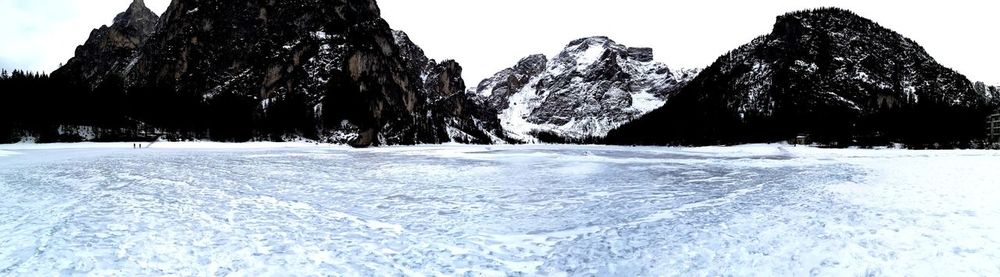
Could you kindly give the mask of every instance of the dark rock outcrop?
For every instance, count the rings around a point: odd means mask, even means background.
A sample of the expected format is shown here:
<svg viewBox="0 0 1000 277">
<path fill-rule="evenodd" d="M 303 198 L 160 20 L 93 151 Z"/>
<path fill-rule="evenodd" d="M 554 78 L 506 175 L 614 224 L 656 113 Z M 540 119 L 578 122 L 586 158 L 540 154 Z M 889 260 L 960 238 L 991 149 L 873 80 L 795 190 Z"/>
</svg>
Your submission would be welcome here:
<svg viewBox="0 0 1000 277">
<path fill-rule="evenodd" d="M 54 77 L 66 78 L 70 81 L 94 88 L 103 81 L 108 74 L 124 71 L 131 65 L 137 50 L 156 29 L 159 16 L 147 8 L 142 0 L 134 0 L 127 10 L 117 15 L 111 26 L 103 26 L 92 31 L 88 40 L 76 49 L 75 57 L 71 59 L 62 67 L 53 73 Z"/>
<path fill-rule="evenodd" d="M 92 76 L 111 75 L 118 77 L 127 91 L 132 111 L 125 116 L 149 130 L 181 137 L 221 140 L 279 140 L 304 138 L 362 146 L 396 144 L 436 143 L 452 141 L 487 143 L 503 141 L 498 130 L 480 129 L 498 125 L 496 118 L 476 117 L 485 114 L 475 106 L 442 103 L 465 103 L 459 65 L 453 61 L 437 64 L 424 56 L 422 51 L 402 33 L 393 31 L 382 18 L 375 0 L 301 0 L 237 2 L 221 0 L 174 0 L 157 24 L 149 24 L 148 12 L 139 0 L 106 32 L 98 30 L 91 39 L 101 45 L 112 43 L 121 47 L 92 51 L 87 47 L 70 63 L 87 65 L 64 67 L 65 74 L 96 82 Z M 424 82 L 432 74 L 440 82 Z"/>
<path fill-rule="evenodd" d="M 815 141 L 836 144 L 886 144 L 890 142 L 902 142 L 913 145 L 946 144 L 971 140 L 981 136 L 985 98 L 974 90 L 971 82 L 962 75 L 937 63 L 916 42 L 846 10 L 827 8 L 786 14 L 778 18 L 773 31 L 721 57 L 692 81 L 663 107 L 612 132 L 608 138 L 610 142 L 622 144 L 721 144 L 782 141 L 807 133 Z"/>
<path fill-rule="evenodd" d="M 420 76 L 423 80 L 423 91 L 431 106 L 430 118 L 433 126 L 444 126 L 437 129 L 439 142 L 451 142 L 485 144 L 500 143 L 513 143 L 514 141 L 506 137 L 499 125 L 499 120 L 494 110 L 486 108 L 472 100 L 473 95 L 466 95 L 466 86 L 462 76 L 463 69 L 455 60 L 446 60 L 440 63 L 426 57 L 421 49 L 414 44 L 403 31 L 394 31 L 397 43 L 402 49 L 406 61 L 413 67 L 422 69 Z"/>
<path fill-rule="evenodd" d="M 992 105 L 996 107 L 1000 106 L 1000 87 L 996 86 L 988 86 L 982 82 L 976 82 L 974 86 L 976 91 L 985 97 L 988 98 Z"/>
</svg>

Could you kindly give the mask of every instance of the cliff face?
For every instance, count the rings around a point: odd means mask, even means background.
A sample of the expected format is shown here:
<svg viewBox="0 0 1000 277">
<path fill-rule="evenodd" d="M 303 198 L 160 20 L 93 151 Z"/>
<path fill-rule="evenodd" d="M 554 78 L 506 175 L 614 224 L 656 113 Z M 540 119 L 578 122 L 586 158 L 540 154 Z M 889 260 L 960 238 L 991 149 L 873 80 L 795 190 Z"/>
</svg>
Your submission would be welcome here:
<svg viewBox="0 0 1000 277">
<path fill-rule="evenodd" d="M 970 140 L 981 134 L 981 112 L 986 100 L 964 76 L 939 64 L 915 42 L 849 11 L 837 9 L 821 9 L 786 14 L 778 18 L 773 31 L 721 57 L 691 82 L 663 107 L 611 133 L 610 141 L 625 144 L 715 144 L 781 141 L 804 133 L 821 142 L 850 144 L 865 140 L 879 143 L 898 142 L 921 144 Z"/>
<path fill-rule="evenodd" d="M 90 80 L 89 76 L 112 75 L 118 77 L 139 110 L 126 116 L 158 131 L 220 140 L 283 139 L 302 137 L 362 146 L 385 144 L 439 143 L 457 140 L 482 143 L 501 141 L 496 130 L 482 129 L 492 125 L 489 118 L 478 118 L 470 111 L 446 108 L 438 101 L 464 102 L 465 93 L 454 93 L 463 85 L 458 64 L 453 62 L 438 64 L 424 57 L 422 51 L 400 32 L 394 32 L 381 17 L 375 0 L 288 0 L 280 1 L 174 0 L 157 24 L 142 25 L 135 22 L 147 22 L 148 16 L 133 16 L 133 10 L 147 10 L 139 0 L 110 27 L 110 34 L 136 34 L 123 41 L 99 32 L 91 41 L 110 41 L 122 45 L 120 59 L 108 59 L 106 55 L 77 55 L 75 63 L 88 65 L 113 60 L 112 66 L 86 67 L 88 75 L 67 68 L 66 73 Z M 455 79 L 426 85 L 425 77 L 431 75 Z M 486 122 L 480 125 L 454 122 L 464 120 Z"/>
<path fill-rule="evenodd" d="M 459 63 L 453 60 L 438 62 L 425 56 L 422 50 L 413 43 L 403 31 L 394 31 L 396 43 L 401 49 L 405 61 L 412 68 L 421 68 L 420 77 L 423 81 L 423 92 L 431 106 L 429 115 L 432 125 L 445 127 L 437 129 L 437 136 L 451 142 L 484 144 L 503 143 L 514 143 L 519 142 L 508 137 L 501 128 L 495 111 L 475 101 L 475 95 L 466 94 L 466 86 L 462 76 L 463 69 Z"/>
<path fill-rule="evenodd" d="M 103 81 L 107 75 L 125 70 L 131 63 L 138 49 L 156 29 L 159 17 L 145 6 L 143 0 L 135 0 L 126 11 L 117 15 L 111 26 L 103 26 L 92 31 L 88 40 L 76 49 L 75 57 L 69 60 L 64 66 L 53 73 L 54 77 L 68 78 L 72 81 L 86 86 L 95 87 Z"/>
<path fill-rule="evenodd" d="M 1000 87 L 996 86 L 988 86 L 982 82 L 976 82 L 974 85 L 975 90 L 982 95 L 988 99 L 993 107 L 1000 107 Z"/>
<path fill-rule="evenodd" d="M 483 104 L 499 112 L 504 129 L 515 137 L 528 141 L 539 140 L 554 142 L 582 141 L 605 136 L 608 131 L 659 107 L 691 78 L 694 74 L 673 72 L 665 65 L 654 61 L 652 49 L 626 47 L 606 37 L 590 37 L 576 40 L 568 44 L 564 50 L 551 60 L 543 55 L 534 55 L 524 58 L 512 67 L 501 71 L 480 83 L 474 92 Z"/>
</svg>

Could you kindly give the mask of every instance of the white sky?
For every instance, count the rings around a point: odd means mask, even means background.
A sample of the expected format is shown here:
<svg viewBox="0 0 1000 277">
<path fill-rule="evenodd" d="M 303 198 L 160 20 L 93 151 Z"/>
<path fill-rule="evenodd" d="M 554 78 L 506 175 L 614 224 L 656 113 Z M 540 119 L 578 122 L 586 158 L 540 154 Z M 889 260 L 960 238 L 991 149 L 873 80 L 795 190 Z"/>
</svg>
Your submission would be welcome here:
<svg viewBox="0 0 1000 277">
<path fill-rule="evenodd" d="M 851 0 L 785 0 L 763 1 L 731 0 L 437 0 L 378 0 L 384 17 L 395 29 L 404 30 L 432 59 L 457 59 L 464 66 L 466 82 L 470 86 L 530 54 L 542 53 L 551 57 L 570 41 L 584 36 L 605 35 L 628 46 L 655 48 L 656 59 L 674 68 L 706 67 L 720 55 L 770 31 L 776 16 L 789 11 L 825 6 L 847 8 L 917 41 L 942 64 L 955 69 L 976 81 L 1000 84 L 1000 0 L 903 1 Z M 72 56 L 76 46 L 84 42 L 92 29 L 111 22 L 114 16 L 125 9 L 132 0 L 0 0 L 0 67 L 50 71 Z M 169 0 L 144 0 L 158 14 L 166 9 Z"/>
</svg>

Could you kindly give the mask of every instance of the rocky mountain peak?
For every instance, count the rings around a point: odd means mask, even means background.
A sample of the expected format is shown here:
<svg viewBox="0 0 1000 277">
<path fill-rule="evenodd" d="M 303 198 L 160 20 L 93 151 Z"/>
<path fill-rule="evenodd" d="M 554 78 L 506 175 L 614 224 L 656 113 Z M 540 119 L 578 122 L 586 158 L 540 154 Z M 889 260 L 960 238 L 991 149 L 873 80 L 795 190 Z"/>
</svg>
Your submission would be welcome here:
<svg viewBox="0 0 1000 277">
<path fill-rule="evenodd" d="M 124 115 L 130 121 L 177 137 L 233 141 L 311 139 L 360 146 L 395 144 L 435 143 L 454 141 L 489 143 L 504 139 L 498 128 L 498 120 L 479 110 L 474 101 L 467 101 L 460 66 L 454 61 L 436 62 L 427 58 L 405 33 L 393 30 L 381 16 L 375 0 L 286 0 L 278 1 L 172 0 L 161 21 L 145 7 L 143 1 L 134 1 L 127 11 L 117 16 L 114 25 L 98 30 L 64 69 L 62 75 L 83 79 L 90 84 L 100 84 L 105 76 L 119 76 L 130 103 L 129 110 L 142 111 Z"/>
<path fill-rule="evenodd" d="M 62 78 L 68 78 L 73 82 L 91 87 L 95 87 L 105 80 L 109 73 L 117 73 L 130 65 L 138 49 L 156 30 L 159 19 L 159 16 L 146 7 L 142 0 L 135 0 L 125 11 L 117 15 L 111 26 L 103 26 L 93 31 L 87 41 L 76 49 L 76 55 L 61 68 L 55 71 L 52 75 Z"/>
<path fill-rule="evenodd" d="M 128 26 L 136 28 L 150 28 L 155 27 L 156 23 L 159 19 L 159 16 L 148 8 L 145 4 L 143 0 L 134 0 L 128 8 L 127 10 L 117 15 L 114 20 L 114 25 Z"/>
<path fill-rule="evenodd" d="M 412 68 L 424 68 L 429 65 L 430 59 L 426 57 L 424 51 L 414 43 L 404 31 L 397 30 L 393 30 L 392 34 L 396 44 L 400 47 L 401 56 Z"/>
<path fill-rule="evenodd" d="M 566 69 L 575 69 L 581 71 L 588 67 L 605 58 L 611 57 L 605 55 L 611 53 L 619 53 L 628 51 L 626 47 L 613 41 L 607 37 L 601 36 L 595 36 L 575 40 L 571 42 L 554 58 L 553 62 L 557 65 L 563 66 Z"/>
<path fill-rule="evenodd" d="M 877 23 L 871 20 L 860 16 L 848 10 L 837 8 L 817 8 L 819 9 L 806 10 L 787 13 L 777 17 L 771 35 L 793 39 L 797 36 L 808 35 L 813 32 L 829 33 L 834 32 L 846 32 L 851 33 L 871 31 L 893 36 L 893 38 L 902 38 L 893 32 L 880 32 L 884 29 Z"/>
<path fill-rule="evenodd" d="M 127 12 L 125 12 L 119 15 L 126 14 L 140 14 L 146 12 L 144 11 L 149 11 L 148 7 L 146 5 L 143 0 L 133 0 L 126 11 Z M 116 19 L 120 18 L 121 17 L 116 17 Z"/>
<path fill-rule="evenodd" d="M 486 106 L 498 110 L 504 127 L 512 136 L 525 141 L 580 141 L 603 136 L 611 129 L 662 105 L 686 80 L 677 79 L 668 67 L 654 61 L 652 48 L 632 48 L 624 46 L 605 36 L 595 36 L 578 39 L 571 42 L 551 61 L 543 55 L 534 55 L 523 58 L 514 66 L 504 70 L 481 82 L 474 92 Z"/>
<path fill-rule="evenodd" d="M 571 48 L 575 46 L 591 45 L 595 44 L 606 45 L 613 44 L 617 44 L 607 36 L 591 36 L 589 37 L 585 37 L 577 39 L 572 41 L 567 44 L 566 48 Z"/>
<path fill-rule="evenodd" d="M 860 16 L 850 10 L 834 7 L 825 7 L 815 9 L 803 10 L 786 13 L 777 17 L 776 21 L 776 25 L 786 24 L 792 22 L 800 22 L 809 23 L 809 26 L 817 25 L 817 28 L 829 29 L 836 25 L 837 26 L 847 27 L 848 26 L 840 23 L 853 21 L 854 22 L 868 24 L 876 24 L 874 21 Z"/>
<path fill-rule="evenodd" d="M 548 64 L 548 58 L 543 54 L 535 54 L 521 59 L 514 67 L 515 71 L 521 72 L 525 74 L 532 75 L 540 73 L 545 70 Z"/>
<path fill-rule="evenodd" d="M 449 141 L 446 125 L 453 123 L 438 117 L 437 101 L 454 93 L 461 81 L 458 64 L 441 66 L 426 57 L 404 32 L 392 30 L 379 15 L 379 10 L 374 0 L 338 0 L 324 1 L 306 0 L 260 1 L 236 5 L 219 0 L 188 1 L 175 0 L 168 9 L 164 29 L 144 50 L 144 56 L 138 63 L 146 69 L 132 73 L 133 78 L 147 84 L 165 84 L 183 94 L 203 95 L 207 99 L 230 95 L 261 103 L 265 113 L 269 112 L 269 104 L 297 97 L 312 115 L 303 122 L 317 122 L 305 129 L 327 132 L 330 139 L 339 142 L 345 137 L 355 146 L 390 144 L 431 143 Z M 437 82 L 431 85 L 425 84 L 429 74 L 438 74 Z M 480 135 L 477 141 L 489 142 L 489 138 Z M 455 116 L 466 115 L 456 111 Z"/>
</svg>

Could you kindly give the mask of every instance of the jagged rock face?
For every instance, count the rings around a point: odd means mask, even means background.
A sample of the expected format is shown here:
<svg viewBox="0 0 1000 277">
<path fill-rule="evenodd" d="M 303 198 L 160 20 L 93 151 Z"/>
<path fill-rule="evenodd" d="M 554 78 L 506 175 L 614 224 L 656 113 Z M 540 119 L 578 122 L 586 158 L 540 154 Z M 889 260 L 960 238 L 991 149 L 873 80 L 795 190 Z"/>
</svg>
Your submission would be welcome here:
<svg viewBox="0 0 1000 277">
<path fill-rule="evenodd" d="M 980 94 L 989 99 L 994 107 L 1000 106 L 1000 87 L 996 86 L 988 86 L 982 82 L 976 82 L 974 86 L 976 91 Z"/>
<path fill-rule="evenodd" d="M 611 142 L 631 144 L 715 144 L 783 140 L 802 132 L 832 140 L 850 140 L 862 137 L 915 137 L 924 132 L 892 122 L 904 112 L 922 116 L 911 120 L 947 124 L 925 117 L 953 115 L 975 110 L 982 105 L 983 99 L 964 76 L 940 65 L 915 42 L 848 11 L 837 9 L 821 9 L 787 14 L 779 17 L 772 33 L 761 37 L 721 57 L 692 81 L 664 107 L 612 133 Z M 951 131 L 968 135 L 967 130 L 940 128 L 940 132 Z"/>
<path fill-rule="evenodd" d="M 425 73 L 430 70 L 431 65 L 432 66 L 437 64 L 426 56 L 423 50 L 414 43 L 404 31 L 394 30 L 392 33 L 396 45 L 400 47 L 401 56 L 409 68 L 416 68 L 420 69 L 421 73 Z M 421 79 L 426 79 L 426 74 L 421 74 Z"/>
<path fill-rule="evenodd" d="M 466 86 L 462 76 L 463 69 L 455 60 L 446 60 L 440 63 L 425 56 L 423 51 L 413 43 L 403 31 L 394 31 L 394 36 L 403 53 L 404 60 L 413 68 L 421 68 L 421 78 L 423 82 L 423 94 L 430 104 L 432 125 L 438 126 L 437 135 L 441 142 L 475 143 L 480 144 L 507 143 L 514 142 L 507 138 L 500 127 L 495 111 L 486 108 L 470 99 L 472 95 L 466 95 Z"/>
<path fill-rule="evenodd" d="M 425 88 L 427 88 L 428 96 L 434 101 L 453 96 L 465 94 L 465 85 L 461 75 L 462 69 L 458 63 L 452 60 L 447 60 L 439 64 L 432 61 L 429 62 L 424 80 Z"/>
<path fill-rule="evenodd" d="M 495 110 L 486 108 L 480 104 L 470 99 L 475 96 L 466 94 L 466 87 L 462 78 L 462 69 L 458 63 L 448 60 L 437 65 L 432 59 L 428 66 L 428 70 L 425 75 L 425 90 L 432 102 L 434 117 L 436 121 L 435 126 L 445 126 L 443 133 L 439 133 L 439 137 L 445 137 L 455 142 L 484 144 L 501 143 L 515 143 L 516 141 L 509 139 L 502 130 Z"/>
<path fill-rule="evenodd" d="M 987 97 L 988 97 L 992 107 L 996 109 L 1000 108 L 1000 87 L 996 86 L 991 86 L 987 88 Z"/>
<path fill-rule="evenodd" d="M 53 73 L 54 76 L 63 77 L 93 88 L 99 85 L 104 79 L 108 73 L 119 72 L 128 67 L 137 50 L 156 29 L 159 16 L 147 8 L 142 0 L 135 0 L 126 11 L 117 15 L 111 26 L 103 26 L 92 31 L 88 40 L 76 49 L 75 56 L 62 67 Z"/>
<path fill-rule="evenodd" d="M 153 34 L 128 46 L 134 48 L 140 44 L 128 66 L 104 70 L 123 76 L 124 86 L 139 99 L 147 99 L 151 102 L 169 98 L 186 106 L 163 107 L 171 104 L 150 104 L 150 116 L 138 118 L 146 125 L 156 126 L 160 130 L 195 130 L 195 134 L 207 133 L 211 137 L 234 133 L 245 139 L 283 139 L 289 136 L 313 137 L 332 142 L 348 142 L 356 146 L 392 144 L 438 143 L 456 140 L 450 134 L 452 118 L 443 118 L 437 114 L 486 122 L 490 120 L 473 117 L 468 110 L 445 109 L 439 101 L 465 102 L 461 92 L 460 66 L 453 62 L 434 64 L 401 32 L 394 32 L 382 18 L 375 0 L 287 0 L 279 1 L 173 0 Z M 473 134 L 462 134 L 462 141 L 488 143 L 496 138 L 486 135 L 491 130 L 470 130 Z M 448 81 L 427 86 L 424 77 L 432 74 Z M 192 110 L 207 110 L 208 118 L 198 118 Z M 124 22 L 136 19 L 132 15 L 118 16 Z"/>
<path fill-rule="evenodd" d="M 305 96 L 306 106 L 321 112 L 343 112 L 327 119 L 326 126 L 340 125 L 345 132 L 329 136 L 351 139 L 355 145 L 364 146 L 381 143 L 394 144 L 408 144 L 434 140 L 433 128 L 422 124 L 425 120 L 418 113 L 426 104 L 419 94 L 418 70 L 406 67 L 387 23 L 381 20 L 375 1 L 349 0 L 333 1 L 292 0 L 288 1 L 255 1 L 247 2 L 174 0 L 164 15 L 161 28 L 144 46 L 135 68 L 127 73 L 129 85 L 175 88 L 178 94 L 202 95 L 208 102 L 217 97 L 232 95 L 249 98 L 261 103 L 262 109 L 267 110 L 269 102 L 279 101 L 281 97 L 298 94 Z"/>
<path fill-rule="evenodd" d="M 603 37 L 590 37 L 571 42 L 563 51 L 550 61 L 543 55 L 535 55 L 524 58 L 513 67 L 504 70 L 481 82 L 475 92 L 484 104 L 501 112 L 500 116 L 504 129 L 517 138 L 527 141 L 536 140 L 539 135 L 554 136 L 568 140 L 578 140 L 603 136 L 612 129 L 660 106 L 679 88 L 687 81 L 664 65 L 653 61 L 652 48 L 630 48 Z"/>
<path fill-rule="evenodd" d="M 475 93 L 488 105 L 495 108 L 500 111 L 508 109 L 511 103 L 510 98 L 527 86 L 532 79 L 539 76 L 545 72 L 548 62 L 547 58 L 544 55 L 538 54 L 524 58 L 517 63 L 514 67 L 502 70 L 490 78 L 483 80 L 476 89 Z"/>
</svg>

